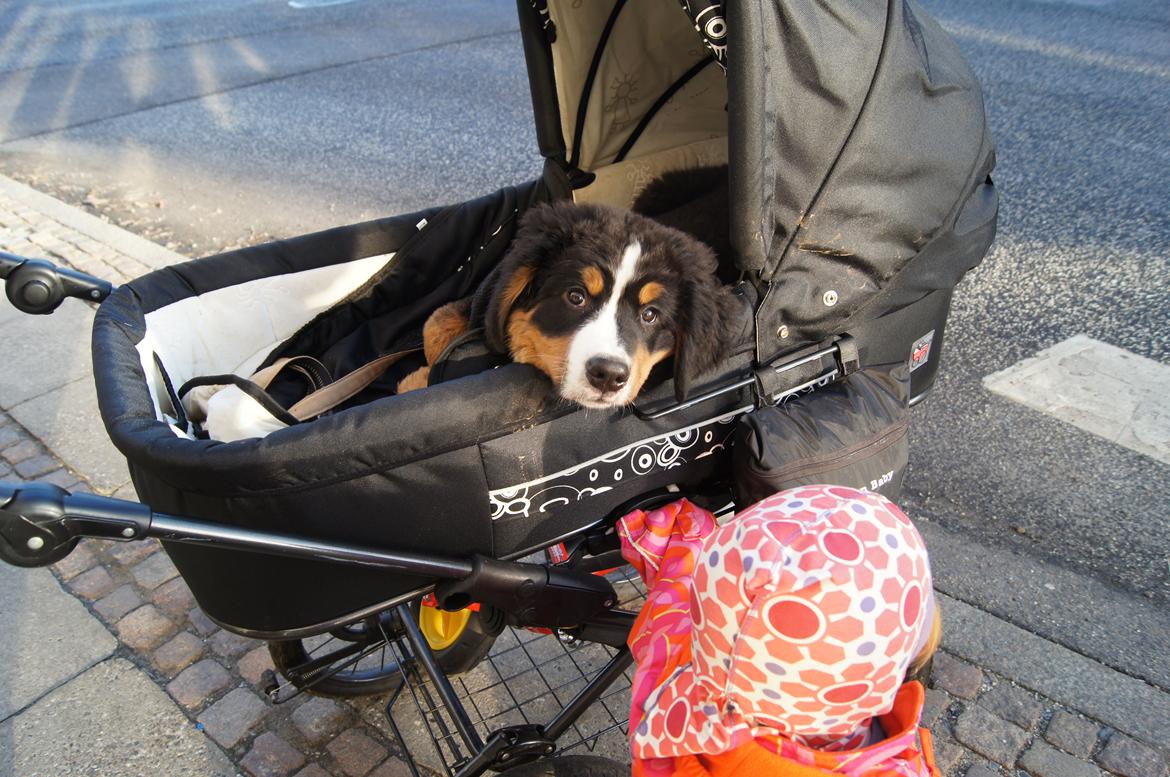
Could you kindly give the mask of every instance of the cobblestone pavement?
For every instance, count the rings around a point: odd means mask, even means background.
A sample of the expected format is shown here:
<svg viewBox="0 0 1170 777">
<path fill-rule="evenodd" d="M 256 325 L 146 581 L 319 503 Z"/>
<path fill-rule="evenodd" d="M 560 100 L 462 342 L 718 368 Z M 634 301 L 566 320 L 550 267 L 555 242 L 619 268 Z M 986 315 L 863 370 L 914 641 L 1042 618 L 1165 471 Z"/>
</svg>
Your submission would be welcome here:
<svg viewBox="0 0 1170 777">
<path fill-rule="evenodd" d="M 259 777 L 271 775 L 385 777 L 409 773 L 382 713 L 383 699 L 340 701 L 302 695 L 282 705 L 273 705 L 262 691 L 271 662 L 266 645 L 220 629 L 201 613 L 185 583 L 156 541 L 121 544 L 86 542 L 52 569 L 57 578 L 120 641 L 118 652 L 173 699 L 188 721 L 221 748 L 241 772 Z M 934 732 L 939 763 L 947 777 L 1028 774 L 1037 777 L 1077 777 L 1110 773 L 1124 777 L 1166 777 L 1170 767 L 1166 749 L 1170 736 L 1140 736 L 1141 726 L 1108 725 L 998 674 L 945 652 L 936 656 L 924 719 Z M 469 700 L 472 715 L 496 725 L 547 716 L 564 703 L 607 658 L 597 645 L 567 650 L 551 637 L 505 630 L 488 660 L 456 681 L 457 690 Z M 23 255 L 41 256 L 121 282 L 151 267 L 0 192 L 0 249 Z M 51 482 L 73 491 L 92 491 L 132 497 L 131 489 L 116 477 L 97 478 L 66 465 L 62 456 L 14 419 L 19 413 L 0 412 L 0 481 Z M 572 737 L 609 729 L 625 717 L 628 682 L 619 682 L 617 690 L 590 711 Z M 423 764 L 436 765 L 409 698 L 403 693 L 394 709 L 396 721 Z M 603 735 L 595 747 L 604 755 L 624 758 L 624 735 L 618 728 Z M 38 368 L 9 361 L 9 371 Z"/>
</svg>

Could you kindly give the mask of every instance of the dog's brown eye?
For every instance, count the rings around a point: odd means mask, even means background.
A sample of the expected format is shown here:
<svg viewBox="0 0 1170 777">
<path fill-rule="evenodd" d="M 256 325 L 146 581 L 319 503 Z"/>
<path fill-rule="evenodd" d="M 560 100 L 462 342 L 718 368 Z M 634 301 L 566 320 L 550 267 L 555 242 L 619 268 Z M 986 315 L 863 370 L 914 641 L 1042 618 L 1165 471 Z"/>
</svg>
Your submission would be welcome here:
<svg viewBox="0 0 1170 777">
<path fill-rule="evenodd" d="M 654 323 L 657 320 L 659 313 L 654 307 L 645 307 L 641 313 L 641 318 L 645 323 L 650 324 Z"/>
<path fill-rule="evenodd" d="M 587 298 L 583 290 L 576 288 L 571 288 L 565 294 L 565 298 L 568 303 L 575 307 L 581 307 L 585 305 Z"/>
</svg>

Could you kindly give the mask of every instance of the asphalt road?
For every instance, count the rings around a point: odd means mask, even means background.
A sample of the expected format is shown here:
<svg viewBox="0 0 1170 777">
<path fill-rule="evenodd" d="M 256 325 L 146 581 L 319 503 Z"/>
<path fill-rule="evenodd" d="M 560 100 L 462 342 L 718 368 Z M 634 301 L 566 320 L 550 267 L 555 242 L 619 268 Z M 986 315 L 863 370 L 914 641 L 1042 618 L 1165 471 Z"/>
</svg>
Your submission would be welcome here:
<svg viewBox="0 0 1170 777">
<path fill-rule="evenodd" d="M 538 174 L 526 76 L 511 1 L 422 3 L 370 0 L 299 10 L 277 1 L 184 3 L 138 0 L 84 0 L 56 3 L 15 0 L 0 9 L 0 171 L 83 206 L 153 239 L 194 254 L 470 197 Z M 998 151 L 1002 211 L 998 241 L 986 261 L 960 285 L 948 329 L 944 369 L 933 397 L 915 412 L 908 503 L 916 514 L 978 542 L 1009 549 L 1105 582 L 1118 594 L 1170 602 L 1170 468 L 985 391 L 981 378 L 1078 332 L 1170 364 L 1170 8 L 1163 0 L 929 0 L 928 5 L 967 53 L 982 81 Z M 998 573 L 974 553 L 963 571 L 977 599 Z"/>
</svg>

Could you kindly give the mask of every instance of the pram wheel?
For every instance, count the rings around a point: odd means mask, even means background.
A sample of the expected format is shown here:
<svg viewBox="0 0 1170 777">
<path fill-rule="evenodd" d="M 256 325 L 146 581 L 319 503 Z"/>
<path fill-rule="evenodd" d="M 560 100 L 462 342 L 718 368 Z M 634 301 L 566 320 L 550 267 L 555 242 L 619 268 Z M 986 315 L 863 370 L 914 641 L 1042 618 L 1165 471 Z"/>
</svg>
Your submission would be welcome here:
<svg viewBox="0 0 1170 777">
<path fill-rule="evenodd" d="M 268 647 L 275 669 L 295 687 L 316 695 L 339 697 L 355 697 L 388 692 L 397 686 L 401 676 L 393 652 L 389 648 L 385 635 L 395 636 L 400 628 L 394 623 L 393 612 L 386 612 L 357 623 L 347 625 L 315 637 L 269 642 Z"/>
<path fill-rule="evenodd" d="M 485 658 L 494 642 L 504 627 L 504 615 L 502 611 L 488 605 L 480 605 L 477 611 L 469 608 L 452 612 L 420 603 L 413 607 L 422 633 L 441 668 L 449 675 L 467 672 Z"/>
<path fill-rule="evenodd" d="M 386 693 L 397 687 L 402 680 L 395 654 L 386 640 L 400 636 L 401 630 L 393 611 L 388 611 L 315 637 L 268 642 L 269 651 L 276 670 L 298 689 L 320 696 L 355 697 Z M 441 668 L 450 675 L 465 672 L 480 662 L 487 654 L 504 625 L 503 612 L 484 605 L 477 612 L 469 609 L 451 613 L 417 604 L 412 608 Z"/>
</svg>

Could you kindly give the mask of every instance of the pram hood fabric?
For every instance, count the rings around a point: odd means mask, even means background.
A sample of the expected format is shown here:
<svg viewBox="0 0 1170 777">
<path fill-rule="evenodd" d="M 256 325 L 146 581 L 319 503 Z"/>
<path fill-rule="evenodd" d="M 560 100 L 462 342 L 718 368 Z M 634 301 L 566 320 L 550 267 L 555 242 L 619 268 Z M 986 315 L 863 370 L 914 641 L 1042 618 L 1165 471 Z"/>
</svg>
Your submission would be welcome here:
<svg viewBox="0 0 1170 777">
<path fill-rule="evenodd" d="M 701 140 L 721 133 L 711 111 L 725 119 L 735 263 L 755 281 L 763 296 L 757 310 L 758 360 L 765 361 L 801 342 L 816 342 L 908 305 L 935 290 L 950 288 L 983 257 L 994 235 L 997 199 L 989 178 L 995 160 L 980 89 L 953 40 L 912 0 L 889 0 L 885 3 L 824 3 L 811 0 L 727 0 L 720 15 L 711 2 L 682 3 L 696 18 L 690 19 L 675 0 L 652 0 L 573 3 L 563 0 L 539 0 L 540 11 L 520 3 L 541 151 L 575 185 L 623 161 L 625 177 L 644 178 L 665 145 L 701 149 Z M 702 35 L 726 61 L 726 79 L 714 65 Z M 639 52 L 629 40 L 640 29 Z"/>
</svg>

